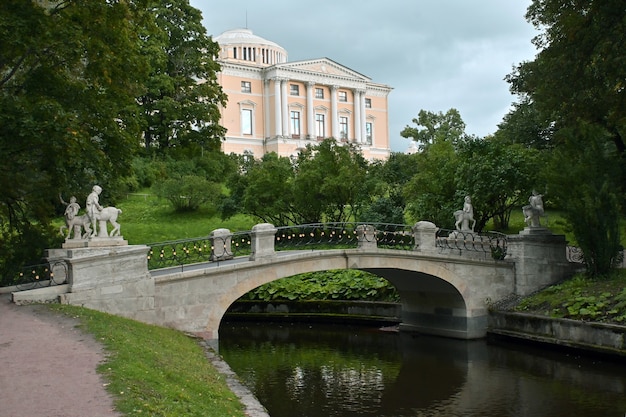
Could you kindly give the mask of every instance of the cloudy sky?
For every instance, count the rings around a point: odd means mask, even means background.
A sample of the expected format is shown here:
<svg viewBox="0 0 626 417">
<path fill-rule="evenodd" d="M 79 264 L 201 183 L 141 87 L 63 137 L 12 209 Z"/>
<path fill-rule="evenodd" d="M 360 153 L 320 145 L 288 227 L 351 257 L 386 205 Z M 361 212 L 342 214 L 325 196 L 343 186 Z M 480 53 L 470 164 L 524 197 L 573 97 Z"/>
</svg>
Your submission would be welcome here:
<svg viewBox="0 0 626 417">
<path fill-rule="evenodd" d="M 389 100 L 391 146 L 393 151 L 405 151 L 410 143 L 398 133 L 407 125 L 415 126 L 412 121 L 422 109 L 432 112 L 444 112 L 456 107 L 467 126 L 466 133 L 483 137 L 494 132 L 516 97 L 510 94 L 508 85 L 503 79 L 518 63 L 533 59 L 536 51 L 530 40 L 538 33 L 523 17 L 531 0 L 320 0 L 316 2 L 303 2 L 291 0 L 190 0 L 191 5 L 202 11 L 204 24 L 209 35 L 216 36 L 227 30 L 247 27 L 257 35 L 279 44 L 288 51 L 289 62 L 326 57 L 371 78 L 373 82 L 389 85 L 393 88 Z"/>
</svg>

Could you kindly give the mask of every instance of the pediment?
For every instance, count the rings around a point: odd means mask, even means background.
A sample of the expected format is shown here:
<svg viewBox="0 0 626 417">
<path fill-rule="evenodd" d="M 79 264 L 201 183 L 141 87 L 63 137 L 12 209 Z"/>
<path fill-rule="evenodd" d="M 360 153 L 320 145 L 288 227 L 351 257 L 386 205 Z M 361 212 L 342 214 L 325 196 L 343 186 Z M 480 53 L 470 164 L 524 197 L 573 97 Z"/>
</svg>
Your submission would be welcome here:
<svg viewBox="0 0 626 417">
<path fill-rule="evenodd" d="M 327 58 L 321 58 L 319 59 L 305 60 L 292 62 L 276 65 L 277 68 L 286 69 L 290 69 L 296 71 L 302 71 L 319 74 L 342 77 L 354 78 L 363 81 L 371 81 L 371 79 L 332 60 Z"/>
</svg>

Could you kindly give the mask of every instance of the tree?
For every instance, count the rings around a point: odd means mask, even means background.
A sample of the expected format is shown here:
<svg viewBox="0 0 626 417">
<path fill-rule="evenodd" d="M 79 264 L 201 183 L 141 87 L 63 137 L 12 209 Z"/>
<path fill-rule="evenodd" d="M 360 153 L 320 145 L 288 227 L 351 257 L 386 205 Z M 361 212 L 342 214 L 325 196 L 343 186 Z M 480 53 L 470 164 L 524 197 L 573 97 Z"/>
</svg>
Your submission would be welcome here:
<svg viewBox="0 0 626 417">
<path fill-rule="evenodd" d="M 315 147 L 311 146 L 301 152 L 297 159 L 293 193 L 295 206 L 301 220 L 308 223 L 318 222 L 324 220 L 330 222 L 342 222 L 351 221 L 357 218 L 360 209 L 367 196 L 366 186 L 367 162 L 363 157 L 358 148 L 351 144 L 341 145 L 333 138 L 327 138 Z"/>
<path fill-rule="evenodd" d="M 400 133 L 402 137 L 409 138 L 418 143 L 418 149 L 423 150 L 427 149 L 431 145 L 440 142 L 450 142 L 454 144 L 459 140 L 463 139 L 465 135 L 465 124 L 462 119 L 459 112 L 455 109 L 451 108 L 444 114 L 440 112 L 434 113 L 420 109 L 417 119 L 411 121 L 419 126 L 415 127 L 406 126 Z"/>
<path fill-rule="evenodd" d="M 494 220 L 495 229 L 504 230 L 508 228 L 511 211 L 526 204 L 526 200 L 534 188 L 544 189 L 541 180 L 543 172 L 540 160 L 540 155 L 537 150 L 526 148 L 518 144 L 509 144 L 492 137 L 468 140 L 459 145 L 458 158 L 459 162 L 456 171 L 456 190 L 462 190 L 472 197 L 474 208 L 474 217 L 476 221 L 475 231 L 481 231 L 490 219 Z"/>
<path fill-rule="evenodd" d="M 418 172 L 408 181 L 403 189 L 404 196 L 407 202 L 406 209 L 411 221 L 419 221 L 423 220 L 430 221 L 443 228 L 452 228 L 454 223 L 453 212 L 458 209 L 458 205 L 462 203 L 464 196 L 457 194 L 456 183 L 456 175 L 458 163 L 455 147 L 451 141 L 439 141 L 432 144 L 421 153 L 417 154 Z"/>
<path fill-rule="evenodd" d="M 626 149 L 624 136 L 626 132 L 626 88 L 623 69 L 626 56 L 626 8 L 621 0 L 577 2 L 564 2 L 557 0 L 534 0 L 528 10 L 526 18 L 543 32 L 533 40 L 540 50 L 534 61 L 521 63 L 507 78 L 513 92 L 531 101 L 544 126 L 551 126 L 554 145 L 553 158 L 561 158 L 552 164 L 551 178 L 553 192 L 562 193 L 564 184 L 568 186 L 566 195 L 561 196 L 560 201 L 573 229 L 576 239 L 584 249 L 588 271 L 592 276 L 605 273 L 612 257 L 609 253 L 615 248 L 612 224 L 594 220 L 600 210 L 603 217 L 614 219 L 620 215 L 620 205 L 624 207 L 624 185 L 626 181 Z M 619 157 L 609 157 L 607 149 L 597 143 L 598 139 L 607 141 Z M 591 230 L 596 234 L 589 245 Z M 574 166 L 575 162 L 588 165 Z"/>
<path fill-rule="evenodd" d="M 452 227 L 454 222 L 452 214 L 455 209 L 455 202 L 459 199 L 457 195 L 455 175 L 458 163 L 456 145 L 466 138 L 465 125 L 457 109 L 450 109 L 444 114 L 440 112 L 436 114 L 421 109 L 417 118 L 412 121 L 418 125 L 415 129 L 408 126 L 401 132 L 402 137 L 411 138 L 417 142 L 421 151 L 416 157 L 417 167 L 417 172 L 406 185 L 403 190 L 404 196 L 407 202 L 407 212 L 414 221 L 425 220 L 433 222 L 442 227 Z M 459 200 L 463 202 L 463 195 Z"/>
<path fill-rule="evenodd" d="M 209 149 L 218 149 L 225 132 L 224 128 L 219 125 L 220 115 L 220 107 L 225 105 L 226 97 L 217 81 L 217 72 L 221 69 L 213 57 L 218 55 L 219 45 L 206 35 L 206 30 L 202 25 L 200 11 L 190 6 L 188 0 L 171 0 L 164 2 L 153 1 L 151 11 L 154 20 L 154 26 L 146 27 L 143 48 L 143 52 L 150 63 L 150 75 L 145 93 L 138 97 L 143 120 L 143 135 L 146 149 L 156 149 L 165 150 L 175 147 L 184 147 L 194 143 L 199 144 Z"/>
<path fill-rule="evenodd" d="M 395 152 L 385 161 L 375 161 L 370 163 L 367 176 L 369 195 L 369 202 L 365 203 L 359 219 L 364 222 L 374 222 L 400 224 L 405 223 L 404 214 L 406 203 L 402 190 L 404 186 L 417 172 L 417 154 L 408 154 Z"/>
<path fill-rule="evenodd" d="M 263 155 L 263 159 L 250 165 L 244 175 L 246 178 L 245 187 L 241 192 L 241 206 L 243 211 L 260 219 L 264 222 L 271 223 L 277 226 L 284 226 L 299 221 L 293 210 L 293 195 L 294 169 L 290 159 L 286 157 L 280 157 L 274 152 Z"/>
<path fill-rule="evenodd" d="M 575 125 L 580 120 L 601 126 L 607 131 L 618 152 L 623 154 L 625 150 L 626 118 L 626 88 L 623 69 L 626 56 L 626 10 L 622 0 L 587 1 L 583 2 L 564 2 L 560 0 L 533 0 L 525 16 L 535 26 L 543 32 L 532 41 L 540 50 L 534 61 L 521 63 L 507 78 L 513 92 L 529 98 L 537 108 L 547 125 L 555 123 L 557 128 Z"/>
<path fill-rule="evenodd" d="M 554 146 L 552 142 L 553 131 L 550 125 L 546 126 L 544 121 L 531 100 L 525 98 L 516 103 L 513 103 L 513 108 L 509 113 L 505 115 L 502 122 L 498 125 L 498 129 L 494 135 L 501 142 L 513 144 L 518 144 L 528 148 L 541 149 L 547 149 Z"/>
<path fill-rule="evenodd" d="M 142 0 L 129 1 L 75 0 L 48 2 L 41 6 L 35 1 L 5 0 L 0 3 L 0 138 L 0 152 L 3 162 L 0 166 L 0 232 L 3 243 L 0 255 L 0 267 L 11 267 L 38 259 L 42 249 L 52 243 L 50 220 L 59 204 L 58 193 L 68 189 L 75 193 L 86 192 L 95 182 L 109 183 L 129 172 L 131 159 L 138 145 L 139 132 L 135 111 L 135 99 L 141 92 L 145 74 L 145 61 L 139 50 L 139 28 L 146 22 L 146 2 Z"/>
<path fill-rule="evenodd" d="M 618 262 L 621 249 L 619 221 L 619 185 L 615 182 L 619 175 L 620 164 L 615 162 L 619 157 L 615 149 L 606 138 L 611 135 L 596 125 L 581 123 L 577 127 L 559 132 L 561 145 L 551 155 L 549 177 L 551 187 L 550 192 L 564 209 L 563 214 L 572 230 L 578 245 L 582 250 L 587 273 L 593 277 L 606 276 Z M 586 151 L 581 153 L 579 146 L 581 142 L 585 143 Z"/>
</svg>

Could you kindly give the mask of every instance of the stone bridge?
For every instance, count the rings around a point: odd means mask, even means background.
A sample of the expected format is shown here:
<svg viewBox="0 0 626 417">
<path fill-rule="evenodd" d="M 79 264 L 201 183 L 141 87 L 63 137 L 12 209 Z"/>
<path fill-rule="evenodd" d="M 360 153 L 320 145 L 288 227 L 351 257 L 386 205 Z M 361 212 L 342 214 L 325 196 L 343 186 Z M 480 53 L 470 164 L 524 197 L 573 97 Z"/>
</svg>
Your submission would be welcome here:
<svg viewBox="0 0 626 417">
<path fill-rule="evenodd" d="M 528 228 L 518 234 L 507 237 L 506 257 L 494 260 L 488 241 L 477 240 L 484 250 L 465 250 L 466 245 L 457 245 L 468 239 L 468 235 L 453 233 L 442 239 L 435 224 L 420 221 L 412 229 L 410 250 L 378 248 L 374 226 L 360 226 L 357 248 L 275 251 L 276 228 L 269 224 L 256 225 L 250 233 L 250 252 L 248 256 L 228 256 L 231 244 L 229 235 L 220 229 L 225 238 L 212 248 L 211 262 L 149 270 L 147 259 L 151 247 L 140 245 L 47 250 L 49 261 L 64 261 L 69 271 L 67 284 L 14 294 L 14 301 L 19 303 L 34 299 L 58 297 L 62 303 L 77 305 L 198 334 L 207 339 L 217 339 L 220 322 L 230 305 L 247 292 L 265 283 L 302 273 L 338 269 L 358 269 L 378 275 L 388 280 L 397 288 L 402 304 L 401 330 L 465 339 L 483 338 L 486 334 L 489 304 L 515 296 L 524 296 L 564 278 L 572 272 L 572 266 L 566 259 L 566 239 L 543 228 Z"/>
</svg>

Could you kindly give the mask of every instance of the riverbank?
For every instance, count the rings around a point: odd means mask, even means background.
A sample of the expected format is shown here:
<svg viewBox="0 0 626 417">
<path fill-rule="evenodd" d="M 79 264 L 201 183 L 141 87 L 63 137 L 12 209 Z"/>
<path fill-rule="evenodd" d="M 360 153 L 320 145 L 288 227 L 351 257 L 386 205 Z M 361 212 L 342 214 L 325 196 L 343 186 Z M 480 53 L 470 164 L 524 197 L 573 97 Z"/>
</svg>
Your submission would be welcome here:
<svg viewBox="0 0 626 417">
<path fill-rule="evenodd" d="M 491 311 L 489 315 L 489 323 L 488 338 L 514 340 L 556 348 L 581 351 L 590 354 L 606 356 L 626 360 L 626 326 L 603 323 L 557 318 L 553 318 L 532 314 L 503 311 Z"/>
<path fill-rule="evenodd" d="M 626 358 L 626 326 L 614 324 L 549 317 L 545 315 L 512 311 L 519 304 L 518 300 L 514 305 L 509 305 L 500 310 L 492 309 L 489 314 L 488 339 L 493 340 L 499 339 L 516 340 L 521 342 L 541 345 L 547 348 L 577 350 L 590 354 L 608 356 L 621 360 Z M 356 302 L 336 301 L 275 301 L 271 302 L 249 301 L 239 301 L 231 306 L 224 319 L 231 321 L 274 321 L 317 322 L 371 325 L 388 328 L 401 323 L 401 305 L 397 303 Z"/>
</svg>

